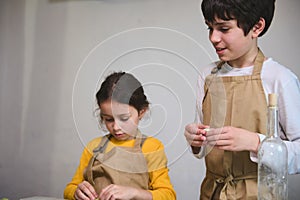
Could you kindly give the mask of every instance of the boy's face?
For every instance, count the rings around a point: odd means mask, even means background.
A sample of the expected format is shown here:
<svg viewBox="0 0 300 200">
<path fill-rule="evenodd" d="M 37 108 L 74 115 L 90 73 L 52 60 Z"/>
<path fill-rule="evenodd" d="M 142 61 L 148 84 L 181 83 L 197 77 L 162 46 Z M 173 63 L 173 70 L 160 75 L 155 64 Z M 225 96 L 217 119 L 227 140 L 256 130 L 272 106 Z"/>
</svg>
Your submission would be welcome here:
<svg viewBox="0 0 300 200">
<path fill-rule="evenodd" d="M 213 45 L 218 55 L 221 60 L 231 62 L 232 66 L 234 66 L 234 62 L 244 58 L 251 49 L 256 48 L 256 38 L 252 37 L 252 30 L 245 36 L 243 31 L 237 24 L 237 20 L 224 20 L 216 18 L 213 23 L 207 23 L 209 31 L 209 39 Z"/>
</svg>

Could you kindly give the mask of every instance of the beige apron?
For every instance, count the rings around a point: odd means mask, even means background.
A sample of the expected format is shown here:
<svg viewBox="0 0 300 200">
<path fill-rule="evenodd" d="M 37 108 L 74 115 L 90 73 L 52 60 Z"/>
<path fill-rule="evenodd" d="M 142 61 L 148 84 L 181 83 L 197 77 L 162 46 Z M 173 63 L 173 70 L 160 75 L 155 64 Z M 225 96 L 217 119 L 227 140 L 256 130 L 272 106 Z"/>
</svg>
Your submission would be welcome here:
<svg viewBox="0 0 300 200">
<path fill-rule="evenodd" d="M 266 133 L 267 113 L 267 104 L 266 99 L 262 85 L 261 76 L 261 72 L 264 56 L 260 50 L 256 58 L 252 75 L 246 76 L 224 77 L 217 77 L 216 73 L 225 62 L 220 63 L 205 80 L 205 95 L 203 101 L 203 120 L 204 124 L 208 124 L 213 128 L 217 128 L 225 126 L 231 126 L 248 130 L 253 132 L 262 133 Z M 246 151 L 236 152 L 220 150 L 212 147 L 205 158 L 206 166 L 206 176 L 201 186 L 201 194 L 200 199 L 220 199 L 224 200 L 239 199 L 257 199 L 257 164 L 250 160 L 250 152 Z"/>
<path fill-rule="evenodd" d="M 111 151 L 104 153 L 107 145 L 111 136 L 111 135 L 104 136 L 101 141 L 98 147 L 94 149 L 94 155 L 90 160 L 88 165 L 84 173 L 85 180 L 92 184 L 98 194 L 100 193 L 102 189 L 111 184 L 115 184 L 120 185 L 138 188 L 147 190 L 149 181 L 147 162 L 141 150 L 141 146 L 146 138 L 147 137 L 138 133 L 135 142 L 134 147 L 113 147 Z"/>
</svg>

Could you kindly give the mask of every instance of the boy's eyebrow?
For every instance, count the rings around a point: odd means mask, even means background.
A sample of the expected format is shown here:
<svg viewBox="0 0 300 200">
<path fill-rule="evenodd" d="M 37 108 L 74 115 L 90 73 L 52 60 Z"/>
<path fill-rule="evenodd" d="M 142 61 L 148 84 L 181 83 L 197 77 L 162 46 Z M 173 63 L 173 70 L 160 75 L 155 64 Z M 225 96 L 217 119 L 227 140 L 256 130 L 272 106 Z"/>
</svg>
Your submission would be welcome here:
<svg viewBox="0 0 300 200">
<path fill-rule="evenodd" d="M 211 23 L 207 21 L 204 23 L 207 23 L 205 24 L 209 26 L 214 25 L 218 26 L 223 25 L 231 25 L 231 23 L 226 21 L 218 22 L 215 21 Z"/>
<path fill-rule="evenodd" d="M 232 25 L 230 24 L 232 23 L 228 22 L 224 21 L 226 22 L 220 22 L 214 24 L 216 25 Z"/>
</svg>

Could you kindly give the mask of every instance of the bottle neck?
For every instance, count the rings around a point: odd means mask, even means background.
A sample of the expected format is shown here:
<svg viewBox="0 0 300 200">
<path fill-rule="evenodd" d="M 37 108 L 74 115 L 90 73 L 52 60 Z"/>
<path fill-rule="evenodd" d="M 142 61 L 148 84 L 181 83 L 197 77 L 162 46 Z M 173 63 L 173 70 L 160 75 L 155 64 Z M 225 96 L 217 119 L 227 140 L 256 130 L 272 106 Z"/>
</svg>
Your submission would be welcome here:
<svg viewBox="0 0 300 200">
<path fill-rule="evenodd" d="M 274 107 L 268 107 L 268 118 L 267 135 L 269 137 L 276 137 L 280 136 L 278 134 L 278 109 L 275 105 Z"/>
</svg>

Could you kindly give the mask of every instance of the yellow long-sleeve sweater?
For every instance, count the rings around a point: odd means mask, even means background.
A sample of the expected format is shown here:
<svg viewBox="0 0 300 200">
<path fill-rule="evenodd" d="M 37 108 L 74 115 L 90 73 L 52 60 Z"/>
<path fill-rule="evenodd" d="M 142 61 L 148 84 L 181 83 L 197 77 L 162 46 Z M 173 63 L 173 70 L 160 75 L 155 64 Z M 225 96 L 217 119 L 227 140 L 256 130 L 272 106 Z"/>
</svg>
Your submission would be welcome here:
<svg viewBox="0 0 300 200">
<path fill-rule="evenodd" d="M 145 141 L 142 147 L 142 151 L 144 154 L 148 164 L 149 179 L 149 192 L 151 192 L 154 200 L 176 200 L 176 194 L 171 183 L 168 173 L 167 163 L 167 159 L 164 151 L 164 147 L 162 143 L 158 140 L 152 137 L 148 137 Z M 64 191 L 64 198 L 69 199 L 74 199 L 74 194 L 78 184 L 80 184 L 84 179 L 83 172 L 93 154 L 93 149 L 97 147 L 101 141 L 102 137 L 98 137 L 89 142 L 87 146 L 84 149 L 80 161 L 79 165 L 73 177 L 72 182 L 68 183 Z M 106 152 L 110 151 L 114 146 L 133 147 L 135 140 L 119 141 L 112 137 L 106 148 Z"/>
</svg>

